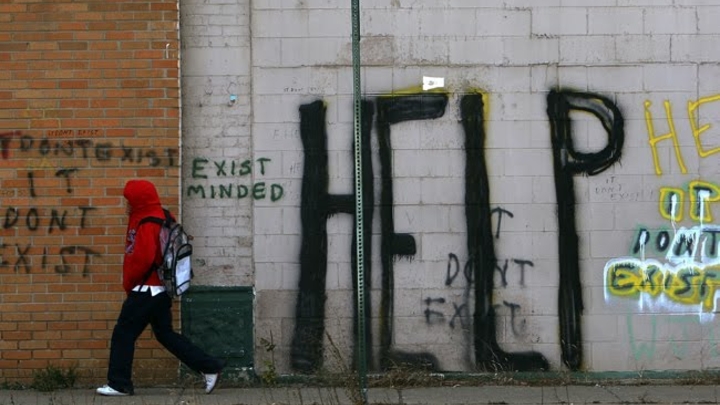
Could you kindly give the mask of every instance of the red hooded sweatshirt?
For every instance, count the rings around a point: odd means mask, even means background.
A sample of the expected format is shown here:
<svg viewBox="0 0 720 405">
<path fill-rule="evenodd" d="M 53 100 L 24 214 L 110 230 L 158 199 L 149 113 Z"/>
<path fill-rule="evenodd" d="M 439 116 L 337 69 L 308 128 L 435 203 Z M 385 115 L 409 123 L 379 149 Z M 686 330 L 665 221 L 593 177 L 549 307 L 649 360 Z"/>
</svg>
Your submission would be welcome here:
<svg viewBox="0 0 720 405">
<path fill-rule="evenodd" d="M 123 193 L 130 207 L 129 219 L 126 236 L 125 252 L 123 264 L 123 289 L 129 294 L 133 287 L 140 285 L 157 286 L 163 285 L 156 271 L 152 271 L 149 278 L 144 282 L 148 272 L 154 263 L 162 263 L 159 241 L 160 224 L 152 222 L 146 222 L 141 225 L 138 224 L 143 218 L 151 216 L 164 219 L 165 215 L 156 188 L 151 182 L 144 180 L 129 180 L 126 185 Z"/>
</svg>

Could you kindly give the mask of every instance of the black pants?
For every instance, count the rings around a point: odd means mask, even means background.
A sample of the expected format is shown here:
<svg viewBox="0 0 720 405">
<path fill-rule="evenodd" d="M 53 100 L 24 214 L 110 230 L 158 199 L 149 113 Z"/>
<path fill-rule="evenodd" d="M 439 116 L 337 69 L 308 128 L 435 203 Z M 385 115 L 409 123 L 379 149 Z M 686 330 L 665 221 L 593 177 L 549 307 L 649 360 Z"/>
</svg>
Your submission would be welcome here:
<svg viewBox="0 0 720 405">
<path fill-rule="evenodd" d="M 150 323 L 156 338 L 161 344 L 183 363 L 196 372 L 209 374 L 219 372 L 225 364 L 224 360 L 217 359 L 207 354 L 183 336 L 175 332 L 172 327 L 172 317 L 171 313 L 172 299 L 165 293 L 161 293 L 153 297 L 150 292 L 131 292 L 124 302 L 118 319 L 112 335 L 108 374 L 108 385 L 114 389 L 122 392 L 133 393 L 132 368 L 136 340 Z"/>
</svg>

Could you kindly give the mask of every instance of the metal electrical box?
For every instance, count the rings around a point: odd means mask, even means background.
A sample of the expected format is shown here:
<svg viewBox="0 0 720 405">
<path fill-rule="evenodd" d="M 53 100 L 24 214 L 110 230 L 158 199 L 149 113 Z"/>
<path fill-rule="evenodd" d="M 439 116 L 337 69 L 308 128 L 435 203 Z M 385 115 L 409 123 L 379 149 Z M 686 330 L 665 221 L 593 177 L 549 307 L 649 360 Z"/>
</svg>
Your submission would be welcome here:
<svg viewBox="0 0 720 405">
<path fill-rule="evenodd" d="M 210 354 L 227 360 L 227 365 L 222 374 L 252 375 L 253 371 L 254 348 L 253 329 L 253 314 L 254 292 L 252 287 L 218 287 L 192 286 L 182 297 L 181 317 L 182 327 L 182 334 L 187 337 L 195 344 Z"/>
</svg>

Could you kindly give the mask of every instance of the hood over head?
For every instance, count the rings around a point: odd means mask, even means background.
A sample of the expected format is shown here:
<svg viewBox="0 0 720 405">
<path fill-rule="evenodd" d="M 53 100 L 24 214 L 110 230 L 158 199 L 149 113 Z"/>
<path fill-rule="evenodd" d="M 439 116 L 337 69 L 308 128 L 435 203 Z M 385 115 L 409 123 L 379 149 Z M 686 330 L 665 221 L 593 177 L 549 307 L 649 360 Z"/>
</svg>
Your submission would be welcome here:
<svg viewBox="0 0 720 405">
<path fill-rule="evenodd" d="M 141 284 L 158 286 L 162 285 L 157 272 L 148 272 L 152 267 L 153 263 L 159 263 L 162 259 L 159 244 L 159 237 L 160 225 L 152 222 L 147 222 L 147 225 L 141 225 L 142 220 L 147 217 L 165 218 L 158 192 L 152 182 L 140 179 L 128 180 L 124 188 L 123 194 L 127 201 L 130 208 L 125 242 L 125 254 L 123 262 L 123 286 L 128 295 L 132 288 Z"/>
<path fill-rule="evenodd" d="M 153 183 L 146 180 L 139 179 L 135 179 L 127 182 L 124 189 L 123 194 L 129 204 L 132 211 L 138 211 L 147 208 L 161 207 L 161 202 L 157 191 Z"/>
</svg>

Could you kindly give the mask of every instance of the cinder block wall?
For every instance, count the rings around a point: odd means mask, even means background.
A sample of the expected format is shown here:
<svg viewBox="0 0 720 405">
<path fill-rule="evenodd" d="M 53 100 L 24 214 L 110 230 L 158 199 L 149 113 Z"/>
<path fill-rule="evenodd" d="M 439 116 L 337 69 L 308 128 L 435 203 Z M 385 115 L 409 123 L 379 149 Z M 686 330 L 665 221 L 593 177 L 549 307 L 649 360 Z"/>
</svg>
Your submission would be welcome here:
<svg viewBox="0 0 720 405">
<path fill-rule="evenodd" d="M 365 244 L 370 282 L 368 337 L 371 369 L 378 370 L 403 362 L 431 364 L 437 370 L 455 371 L 535 369 L 642 372 L 646 370 L 704 370 L 718 366 L 715 313 L 717 174 L 719 58 L 718 6 L 704 1 L 482 1 L 362 1 L 362 94 L 369 104 L 368 140 L 365 194 L 375 206 L 364 216 L 373 223 Z M 252 204 L 254 284 L 257 290 L 256 336 L 277 343 L 272 359 L 282 372 L 311 372 L 351 361 L 354 343 L 353 252 L 353 216 L 352 93 L 350 4 L 316 1 L 297 2 L 253 1 L 251 9 L 251 95 L 252 155 L 271 158 L 267 174 L 285 190 L 278 201 L 256 200 Z M 217 198 L 204 204 L 242 204 L 237 216 L 245 215 L 247 199 Z M 444 88 L 422 91 L 423 76 L 444 78 Z M 261 369 L 272 357 L 258 344 L 256 365 Z M 234 116 L 222 99 L 216 102 L 226 121 Z M 252 271 L 238 266 L 240 275 Z"/>
<path fill-rule="evenodd" d="M 121 283 L 121 263 L 124 250 L 126 219 L 122 188 L 128 179 L 140 177 L 154 181 L 164 202 L 173 209 L 178 209 L 179 169 L 179 119 L 178 6 L 176 1 L 115 1 L 111 2 L 77 1 L 34 2 L 12 1 L 0 4 L 0 248 L 0 382 L 31 383 L 33 373 L 54 367 L 66 372 L 73 368 L 84 382 L 99 383 L 105 379 L 110 336 L 124 296 Z M 145 332 L 136 351 L 135 374 L 138 385 L 152 381 L 175 381 L 177 362 Z"/>
</svg>

